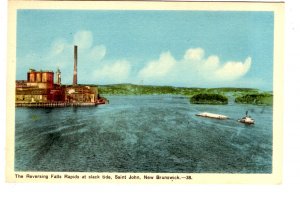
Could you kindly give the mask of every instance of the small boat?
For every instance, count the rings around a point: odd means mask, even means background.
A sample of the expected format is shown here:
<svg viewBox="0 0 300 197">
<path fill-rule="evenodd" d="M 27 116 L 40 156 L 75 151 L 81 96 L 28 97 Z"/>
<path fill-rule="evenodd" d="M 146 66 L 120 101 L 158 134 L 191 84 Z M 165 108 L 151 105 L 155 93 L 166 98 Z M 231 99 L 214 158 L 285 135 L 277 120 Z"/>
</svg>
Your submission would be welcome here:
<svg viewBox="0 0 300 197">
<path fill-rule="evenodd" d="M 205 112 L 201 113 L 195 115 L 197 116 L 206 117 L 218 119 L 228 119 L 228 117 L 224 115 L 211 113 Z"/>
<path fill-rule="evenodd" d="M 248 111 L 246 111 L 246 116 L 245 116 L 238 120 L 239 122 L 247 124 L 254 124 L 254 119 L 253 119 L 249 116 L 248 115 Z"/>
</svg>

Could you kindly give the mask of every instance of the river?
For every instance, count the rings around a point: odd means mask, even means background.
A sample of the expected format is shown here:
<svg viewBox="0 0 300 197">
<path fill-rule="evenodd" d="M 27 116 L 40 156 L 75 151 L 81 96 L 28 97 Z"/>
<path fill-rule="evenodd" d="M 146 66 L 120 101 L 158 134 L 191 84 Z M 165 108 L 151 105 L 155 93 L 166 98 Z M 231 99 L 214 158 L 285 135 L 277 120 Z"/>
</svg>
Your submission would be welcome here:
<svg viewBox="0 0 300 197">
<path fill-rule="evenodd" d="M 73 172 L 154 172 L 211 173 L 272 173 L 272 116 L 273 110 L 271 106 L 260 106 L 230 103 L 226 105 L 196 105 L 190 104 L 188 98 L 183 96 L 159 95 L 150 96 L 109 96 L 110 104 L 95 107 L 61 108 L 16 108 L 15 137 L 15 171 L 50 171 Z M 224 114 L 231 118 L 227 120 L 219 120 L 195 116 L 196 112 L 207 112 Z M 257 122 L 253 125 L 247 125 L 237 122 L 237 119 L 242 117 L 246 110 Z"/>
</svg>

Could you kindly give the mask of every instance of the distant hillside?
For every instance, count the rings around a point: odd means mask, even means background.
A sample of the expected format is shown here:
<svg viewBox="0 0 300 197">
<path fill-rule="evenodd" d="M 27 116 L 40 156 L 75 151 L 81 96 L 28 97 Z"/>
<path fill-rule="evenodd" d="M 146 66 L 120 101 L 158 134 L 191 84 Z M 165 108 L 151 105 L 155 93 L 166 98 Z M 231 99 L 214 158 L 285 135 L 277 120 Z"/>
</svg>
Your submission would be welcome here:
<svg viewBox="0 0 300 197">
<path fill-rule="evenodd" d="M 115 84 L 111 85 L 102 85 L 98 86 L 100 94 L 109 95 L 150 95 L 165 94 L 182 95 L 191 96 L 202 93 L 209 93 L 222 94 L 232 96 L 241 96 L 245 94 L 252 94 L 257 93 L 260 91 L 257 89 L 245 88 L 226 88 L 228 87 L 222 88 L 190 88 L 184 87 L 162 86 L 139 85 L 130 84 Z"/>
</svg>

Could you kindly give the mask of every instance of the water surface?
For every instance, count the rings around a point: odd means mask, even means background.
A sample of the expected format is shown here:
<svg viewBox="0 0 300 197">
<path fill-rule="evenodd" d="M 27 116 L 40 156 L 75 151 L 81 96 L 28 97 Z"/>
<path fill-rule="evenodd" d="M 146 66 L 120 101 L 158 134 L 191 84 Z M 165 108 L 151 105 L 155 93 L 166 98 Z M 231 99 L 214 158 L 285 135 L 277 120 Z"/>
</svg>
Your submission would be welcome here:
<svg viewBox="0 0 300 197">
<path fill-rule="evenodd" d="M 15 171 L 67 171 L 90 172 L 186 172 L 209 173 L 272 173 L 272 107 L 237 104 L 231 102 L 227 105 L 194 105 L 189 103 L 188 98 L 181 96 L 158 95 L 160 96 L 109 96 L 110 104 L 95 107 L 63 108 L 16 108 L 15 158 Z M 194 116 L 195 114 L 204 111 L 223 114 L 229 116 L 230 120 L 218 120 Z M 251 116 L 256 120 L 256 124 L 251 126 L 242 124 L 235 120 L 243 116 L 247 109 Z"/>
</svg>

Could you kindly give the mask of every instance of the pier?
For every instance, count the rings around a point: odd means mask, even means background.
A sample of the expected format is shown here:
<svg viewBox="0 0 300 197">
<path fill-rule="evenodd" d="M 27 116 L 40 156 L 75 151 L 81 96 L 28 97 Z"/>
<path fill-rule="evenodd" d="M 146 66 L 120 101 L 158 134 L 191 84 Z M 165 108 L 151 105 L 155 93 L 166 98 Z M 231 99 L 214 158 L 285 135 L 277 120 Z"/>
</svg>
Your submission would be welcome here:
<svg viewBox="0 0 300 197">
<path fill-rule="evenodd" d="M 77 102 L 77 103 L 58 102 L 49 102 L 45 103 L 16 103 L 16 107 L 39 107 L 43 108 L 54 107 L 83 107 L 96 106 L 100 104 L 98 103 L 90 103 L 92 102 L 81 103 Z"/>
</svg>

